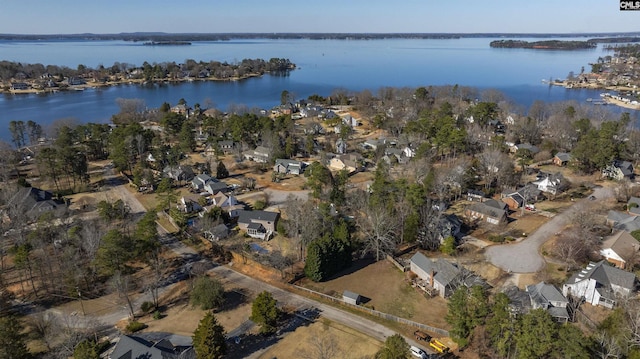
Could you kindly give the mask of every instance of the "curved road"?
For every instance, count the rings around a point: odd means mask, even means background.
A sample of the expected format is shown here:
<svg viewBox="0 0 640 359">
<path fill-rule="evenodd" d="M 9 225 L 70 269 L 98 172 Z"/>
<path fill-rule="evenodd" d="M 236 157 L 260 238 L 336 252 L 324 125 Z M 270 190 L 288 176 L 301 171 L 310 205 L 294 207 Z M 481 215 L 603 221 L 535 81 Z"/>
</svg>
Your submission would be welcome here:
<svg viewBox="0 0 640 359">
<path fill-rule="evenodd" d="M 563 212 L 555 216 L 549 221 L 543 225 L 521 242 L 501 245 L 495 245 L 487 247 L 485 257 L 494 265 L 508 272 L 521 273 L 531 273 L 536 272 L 544 267 L 545 263 L 544 259 L 539 252 L 540 246 L 549 239 L 556 233 L 562 230 L 570 221 L 574 213 L 583 210 L 586 206 L 596 204 L 614 196 L 613 192 L 610 188 L 598 187 L 593 194 L 596 198 L 593 202 L 587 198 L 582 199 Z"/>
</svg>

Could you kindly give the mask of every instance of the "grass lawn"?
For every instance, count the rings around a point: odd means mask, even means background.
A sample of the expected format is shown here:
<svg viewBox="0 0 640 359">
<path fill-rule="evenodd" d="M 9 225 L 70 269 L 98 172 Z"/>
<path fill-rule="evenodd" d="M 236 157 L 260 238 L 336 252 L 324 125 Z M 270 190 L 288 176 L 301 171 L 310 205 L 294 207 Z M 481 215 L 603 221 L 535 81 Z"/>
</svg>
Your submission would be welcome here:
<svg viewBox="0 0 640 359">
<path fill-rule="evenodd" d="M 401 272 L 388 261 L 384 260 L 370 264 L 362 261 L 357 262 L 342 275 L 328 281 L 319 283 L 304 281 L 302 285 L 311 289 L 339 297 L 345 289 L 355 292 L 366 298 L 364 305 L 370 308 L 421 323 L 445 329 L 450 328 L 444 319 L 447 309 L 447 302 L 441 297 L 426 298 L 419 290 L 411 287 L 405 274 Z"/>
<path fill-rule="evenodd" d="M 373 357 L 376 352 L 382 347 L 382 343 L 348 327 L 342 325 L 325 319 L 321 319 L 308 326 L 301 326 L 278 342 L 268 350 L 258 357 L 264 359 L 278 358 L 279 359 L 291 359 L 305 357 L 314 358 L 319 357 L 316 348 L 319 344 L 323 343 L 327 344 L 332 343 L 335 350 L 333 354 L 333 358 L 357 359 L 367 357 Z"/>
</svg>

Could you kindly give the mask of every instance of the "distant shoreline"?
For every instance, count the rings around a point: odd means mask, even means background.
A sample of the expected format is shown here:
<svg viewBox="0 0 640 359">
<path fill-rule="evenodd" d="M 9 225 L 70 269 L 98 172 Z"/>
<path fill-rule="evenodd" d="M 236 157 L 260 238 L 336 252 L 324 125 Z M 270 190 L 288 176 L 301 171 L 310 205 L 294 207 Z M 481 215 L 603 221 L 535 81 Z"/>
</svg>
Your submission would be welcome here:
<svg viewBox="0 0 640 359">
<path fill-rule="evenodd" d="M 204 82 L 208 81 L 227 82 L 240 81 L 256 77 L 261 77 L 265 74 L 253 73 L 238 77 L 234 77 L 223 79 L 211 77 L 205 78 L 185 78 L 166 80 L 168 79 L 154 79 L 150 80 L 138 79 L 129 79 L 114 81 L 101 82 L 91 81 L 81 85 L 76 85 L 64 87 L 56 87 L 40 89 L 33 88 L 21 90 L 0 90 L 0 93 L 20 95 L 21 94 L 34 94 L 51 93 L 77 91 L 83 91 L 87 89 L 102 88 L 124 85 L 166 84 L 176 84 L 188 82 Z M 269 72 L 264 73 L 268 74 Z"/>
<path fill-rule="evenodd" d="M 640 36 L 640 32 L 608 32 L 586 33 L 173 33 L 151 32 L 139 32 L 135 33 L 99 34 L 0 34 L 0 40 L 33 41 L 78 40 L 103 40 L 143 41 L 225 41 L 237 39 L 312 39 L 325 40 L 331 39 L 356 40 L 397 39 L 444 39 L 477 38 L 540 38 L 597 37 L 617 38 Z"/>
</svg>

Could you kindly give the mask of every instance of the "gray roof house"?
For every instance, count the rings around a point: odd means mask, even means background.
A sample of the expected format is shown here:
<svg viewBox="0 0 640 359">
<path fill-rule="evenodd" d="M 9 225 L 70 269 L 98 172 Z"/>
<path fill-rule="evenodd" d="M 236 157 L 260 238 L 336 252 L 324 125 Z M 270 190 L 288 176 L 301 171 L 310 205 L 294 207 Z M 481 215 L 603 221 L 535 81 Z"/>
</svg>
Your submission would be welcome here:
<svg viewBox="0 0 640 359">
<path fill-rule="evenodd" d="M 611 179 L 618 180 L 629 179 L 633 179 L 634 175 L 634 170 L 632 162 L 616 160 L 609 165 L 602 169 L 602 175 Z"/>
<path fill-rule="evenodd" d="M 137 336 L 122 335 L 109 357 L 111 359 L 175 359 L 196 357 L 192 346 L 174 346 L 169 340 L 165 339 L 155 342 L 149 341 Z"/>
<path fill-rule="evenodd" d="M 630 197 L 630 198 L 627 203 L 627 210 L 630 214 L 639 215 L 640 215 L 640 198 L 636 197 Z"/>
<path fill-rule="evenodd" d="M 604 260 L 596 263 L 591 262 L 586 268 L 575 274 L 563 285 L 563 296 L 571 295 L 575 297 L 583 298 L 586 302 L 596 306 L 600 305 L 611 309 L 616 304 L 619 297 L 627 297 L 634 291 L 635 287 L 636 278 L 634 274 L 609 265 Z"/>
<path fill-rule="evenodd" d="M 421 279 L 427 282 L 429 286 L 437 290 L 440 296 L 444 298 L 447 297 L 453 293 L 459 283 L 456 280 L 461 273 L 461 270 L 453 264 L 443 259 L 437 259 L 433 260 L 427 257 L 420 252 L 418 252 L 410 258 L 410 270 L 414 273 Z"/>
<path fill-rule="evenodd" d="M 229 186 L 226 183 L 213 178 L 210 178 L 205 184 L 203 188 L 205 191 L 213 195 L 219 192 L 225 192 L 229 190 Z"/>
<path fill-rule="evenodd" d="M 553 174 L 542 174 L 537 177 L 540 178 L 532 183 L 541 191 L 548 194 L 555 195 L 560 193 L 566 189 L 569 185 L 567 180 L 563 177 L 561 173 L 557 173 Z"/>
<path fill-rule="evenodd" d="M 255 150 L 250 150 L 243 153 L 245 159 L 260 163 L 268 163 L 271 157 L 271 151 L 265 147 L 261 146 L 257 146 Z"/>
<path fill-rule="evenodd" d="M 286 159 L 276 159 L 274 167 L 274 171 L 278 173 L 299 175 L 303 173 L 306 166 L 304 162 L 294 160 Z"/>
<path fill-rule="evenodd" d="M 566 166 L 569 162 L 571 159 L 571 155 L 568 153 L 562 152 L 558 152 L 553 158 L 552 160 L 555 165 L 560 166 Z"/>
<path fill-rule="evenodd" d="M 176 181 L 190 181 L 196 176 L 190 166 L 177 165 L 179 166 L 168 166 L 163 169 L 163 175 Z"/>
<path fill-rule="evenodd" d="M 542 282 L 534 285 L 530 285 L 526 287 L 526 291 L 529 295 L 531 303 L 532 309 L 538 309 L 540 308 L 545 310 L 556 320 L 560 322 L 565 322 L 569 321 L 569 314 L 567 310 L 567 307 L 569 303 L 568 299 L 553 285 Z"/>
<path fill-rule="evenodd" d="M 280 214 L 277 212 L 263 211 L 259 210 L 255 211 L 238 210 L 238 225 L 241 230 L 245 230 L 250 237 L 268 240 L 276 229 L 276 224 Z"/>
<path fill-rule="evenodd" d="M 204 188 L 205 184 L 212 178 L 207 174 L 199 174 L 192 179 L 191 184 L 193 189 L 197 191 L 201 191 L 205 189 Z"/>
<path fill-rule="evenodd" d="M 484 202 L 475 203 L 467 207 L 464 215 L 473 220 L 480 220 L 485 221 L 491 224 L 499 224 L 506 223 L 508 215 L 508 206 L 506 203 L 497 201 L 493 199 L 490 199 Z"/>
<path fill-rule="evenodd" d="M 607 220 L 607 224 L 613 227 L 614 230 L 623 230 L 628 232 L 632 232 L 636 230 L 640 229 L 640 216 L 633 214 L 631 214 L 624 212 L 612 210 L 608 212 Z"/>
<path fill-rule="evenodd" d="M 33 187 L 26 187 L 21 189 L 9 199 L 8 204 L 12 208 L 16 209 L 18 213 L 23 213 L 30 217 L 37 217 L 46 212 L 55 211 L 65 207 L 64 202 L 54 198 L 53 193 Z"/>
</svg>

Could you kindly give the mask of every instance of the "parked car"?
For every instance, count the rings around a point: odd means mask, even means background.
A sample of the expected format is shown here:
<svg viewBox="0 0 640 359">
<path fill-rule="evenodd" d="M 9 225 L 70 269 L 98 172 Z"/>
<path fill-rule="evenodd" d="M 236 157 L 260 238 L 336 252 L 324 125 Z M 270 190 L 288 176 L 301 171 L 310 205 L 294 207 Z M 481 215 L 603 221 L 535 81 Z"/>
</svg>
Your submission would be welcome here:
<svg viewBox="0 0 640 359">
<path fill-rule="evenodd" d="M 415 357 L 423 359 L 428 359 L 428 354 L 423 350 L 415 346 L 411 346 L 410 349 L 411 354 Z"/>
</svg>

